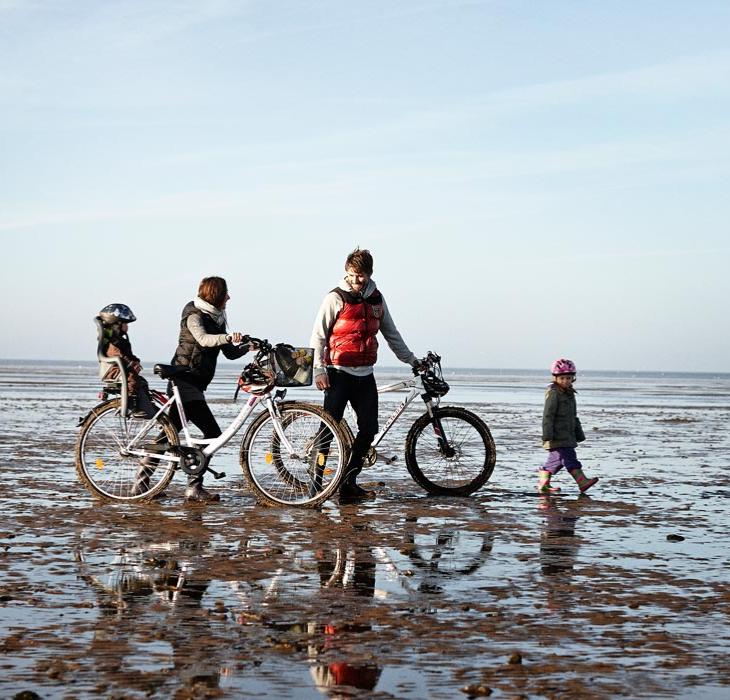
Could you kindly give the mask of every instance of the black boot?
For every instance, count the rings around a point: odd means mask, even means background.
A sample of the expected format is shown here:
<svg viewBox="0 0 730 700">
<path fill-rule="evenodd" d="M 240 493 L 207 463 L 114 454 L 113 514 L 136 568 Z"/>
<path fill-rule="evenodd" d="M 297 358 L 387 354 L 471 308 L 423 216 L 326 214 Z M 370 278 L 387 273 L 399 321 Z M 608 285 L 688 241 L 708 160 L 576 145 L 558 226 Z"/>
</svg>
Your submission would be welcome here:
<svg viewBox="0 0 730 700">
<path fill-rule="evenodd" d="M 188 485 L 185 491 L 185 501 L 193 503 L 210 503 L 220 501 L 220 496 L 203 488 L 203 477 L 190 477 L 188 481 Z"/>
<path fill-rule="evenodd" d="M 375 498 L 375 491 L 364 489 L 356 483 L 356 479 L 362 468 L 362 460 L 357 460 L 361 463 L 356 467 L 348 464 L 348 469 L 339 489 L 339 499 L 340 503 L 349 503 L 360 502 L 367 499 Z"/>
</svg>

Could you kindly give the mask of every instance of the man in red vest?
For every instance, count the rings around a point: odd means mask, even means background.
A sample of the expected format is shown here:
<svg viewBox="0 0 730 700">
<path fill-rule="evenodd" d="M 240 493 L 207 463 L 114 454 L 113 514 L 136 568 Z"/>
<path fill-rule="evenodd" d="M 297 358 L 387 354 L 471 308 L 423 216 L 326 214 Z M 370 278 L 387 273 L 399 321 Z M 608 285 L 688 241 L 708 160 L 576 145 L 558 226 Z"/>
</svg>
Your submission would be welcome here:
<svg viewBox="0 0 730 700">
<path fill-rule="evenodd" d="M 371 277 L 373 270 L 373 258 L 369 251 L 357 248 L 346 258 L 344 279 L 324 299 L 315 320 L 310 343 L 314 350 L 314 378 L 317 388 L 324 391 L 324 408 L 339 422 L 349 401 L 357 417 L 357 430 L 349 463 L 340 490 L 340 501 L 359 501 L 365 498 L 374 497 L 374 493 L 357 485 L 356 479 L 363 467 L 363 461 L 378 430 L 378 396 L 373 371 L 377 358 L 378 341 L 376 336 L 380 331 L 398 360 L 413 366 L 418 366 L 418 360 L 404 342 L 389 312 L 384 299 Z"/>
</svg>

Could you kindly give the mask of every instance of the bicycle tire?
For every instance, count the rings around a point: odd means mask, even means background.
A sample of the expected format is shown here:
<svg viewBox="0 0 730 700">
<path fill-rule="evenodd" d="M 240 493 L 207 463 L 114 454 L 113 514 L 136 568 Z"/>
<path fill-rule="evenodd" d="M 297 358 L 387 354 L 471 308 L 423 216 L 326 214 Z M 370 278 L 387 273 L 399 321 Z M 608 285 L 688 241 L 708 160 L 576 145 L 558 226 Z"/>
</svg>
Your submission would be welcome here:
<svg viewBox="0 0 730 700">
<path fill-rule="evenodd" d="M 298 478 L 295 474 L 290 472 L 281 457 L 281 442 L 278 433 L 274 432 L 272 435 L 272 444 L 271 449 L 272 461 L 280 477 L 290 485 L 301 489 L 308 488 L 308 480 L 304 481 Z M 315 410 L 319 407 L 314 404 L 303 402 L 288 401 L 279 403 L 279 409 L 282 416 L 282 427 L 286 428 L 291 421 L 296 419 L 296 415 L 290 411 L 282 411 L 282 409 L 293 405 L 308 408 L 314 406 Z"/>
<path fill-rule="evenodd" d="M 170 452 L 160 453 L 156 441 L 164 436 L 166 443 L 174 447 L 179 444 L 177 431 L 168 418 L 162 414 L 157 420 L 159 430 L 151 430 L 137 449 L 150 452 L 149 458 L 156 460 L 154 464 L 141 465 L 139 456 L 122 454 L 118 448 L 128 443 L 148 420 L 121 416 L 120 410 L 121 400 L 116 397 L 94 408 L 83 423 L 75 447 L 75 466 L 79 479 L 93 495 L 108 501 L 141 502 L 150 500 L 165 489 L 173 477 L 178 462 L 165 458 Z M 140 469 L 145 469 L 148 488 L 140 494 L 134 494 L 133 489 L 141 473 Z"/>
<path fill-rule="evenodd" d="M 249 487 L 262 505 L 277 506 L 317 507 L 335 493 L 343 476 L 347 460 L 347 453 L 341 431 L 330 415 L 319 406 L 294 402 L 288 402 L 279 407 L 281 418 L 281 428 L 294 449 L 293 453 L 287 454 L 282 450 L 281 440 L 274 426 L 274 421 L 267 411 L 261 412 L 243 436 L 240 453 L 240 463 Z M 327 449 L 326 461 L 320 461 L 320 449 Z"/>
<path fill-rule="evenodd" d="M 465 408 L 446 406 L 433 409 L 440 419 L 448 445 L 455 450 L 455 454 L 450 457 L 443 454 L 434 431 L 431 417 L 426 412 L 413 423 L 406 438 L 405 455 L 407 469 L 414 481 L 431 495 L 469 496 L 483 486 L 491 476 L 496 460 L 496 450 L 489 427 L 475 414 Z"/>
</svg>

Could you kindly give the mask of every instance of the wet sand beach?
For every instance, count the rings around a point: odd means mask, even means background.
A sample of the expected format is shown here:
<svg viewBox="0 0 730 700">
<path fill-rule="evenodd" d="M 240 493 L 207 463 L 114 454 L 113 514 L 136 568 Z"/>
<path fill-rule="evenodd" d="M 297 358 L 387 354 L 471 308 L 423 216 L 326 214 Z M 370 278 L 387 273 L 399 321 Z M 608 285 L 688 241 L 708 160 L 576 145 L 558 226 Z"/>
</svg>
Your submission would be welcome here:
<svg viewBox="0 0 730 700">
<path fill-rule="evenodd" d="M 184 478 L 177 474 L 164 500 L 148 505 L 115 505 L 94 500 L 77 480 L 72 461 L 77 419 L 93 406 L 97 389 L 93 365 L 35 365 L 0 362 L 2 477 L 0 481 L 0 697 L 81 698 L 245 698 L 250 697 L 491 698 L 718 698 L 730 696 L 730 483 L 730 376 L 662 376 L 580 375 L 578 406 L 588 440 L 578 451 L 588 474 L 601 476 L 589 495 L 581 496 L 567 474 L 559 474 L 560 495 L 546 500 L 534 494 L 537 468 L 546 457 L 538 442 L 545 378 L 538 374 L 460 373 L 448 378 L 454 387 L 441 403 L 465 405 L 490 425 L 498 450 L 494 475 L 482 490 L 468 499 L 428 498 L 410 478 L 403 462 L 403 437 L 418 410 L 399 422 L 381 452 L 398 458 L 390 465 L 380 461 L 364 472 L 361 481 L 377 490 L 377 499 L 358 506 L 327 502 L 320 511 L 263 508 L 246 491 L 237 457 L 241 436 L 213 461 L 227 478 L 209 484 L 223 499 L 220 505 L 189 507 L 183 501 Z M 235 372 L 217 377 L 211 406 L 223 425 L 240 408 L 231 403 Z M 383 418 L 398 396 L 382 403 Z"/>
</svg>

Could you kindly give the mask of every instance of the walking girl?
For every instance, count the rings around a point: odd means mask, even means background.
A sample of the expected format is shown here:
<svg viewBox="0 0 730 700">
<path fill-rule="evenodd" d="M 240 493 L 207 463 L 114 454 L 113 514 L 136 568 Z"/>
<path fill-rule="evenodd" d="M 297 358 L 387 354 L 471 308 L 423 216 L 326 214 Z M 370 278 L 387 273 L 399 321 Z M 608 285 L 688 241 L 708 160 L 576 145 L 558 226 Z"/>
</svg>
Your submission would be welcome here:
<svg viewBox="0 0 730 700">
<path fill-rule="evenodd" d="M 558 359 L 550 365 L 553 380 L 546 390 L 542 426 L 542 435 L 543 447 L 549 451 L 547 460 L 539 472 L 538 491 L 543 494 L 558 492 L 559 488 L 551 486 L 551 479 L 564 466 L 575 481 L 581 493 L 585 493 L 589 489 L 598 481 L 597 477 L 589 478 L 583 473 L 582 464 L 577 458 L 575 447 L 586 439 L 578 416 L 575 397 L 576 391 L 573 386 L 576 379 L 576 365 L 569 359 Z"/>
</svg>

